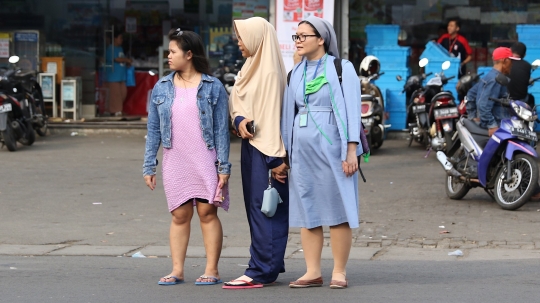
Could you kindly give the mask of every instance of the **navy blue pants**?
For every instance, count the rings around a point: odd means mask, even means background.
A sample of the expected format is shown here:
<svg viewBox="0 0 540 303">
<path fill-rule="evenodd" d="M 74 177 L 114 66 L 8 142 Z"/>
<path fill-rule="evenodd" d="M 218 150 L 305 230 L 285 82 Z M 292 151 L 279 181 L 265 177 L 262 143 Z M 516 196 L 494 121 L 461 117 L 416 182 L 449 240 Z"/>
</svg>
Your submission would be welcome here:
<svg viewBox="0 0 540 303">
<path fill-rule="evenodd" d="M 288 238 L 288 218 L 289 204 L 288 181 L 284 184 L 272 179 L 272 185 L 277 189 L 283 202 L 278 205 L 275 215 L 269 219 L 261 211 L 264 190 L 268 188 L 268 170 L 283 164 L 282 159 L 265 156 L 247 141 L 243 139 L 241 153 L 241 169 L 244 199 L 249 226 L 251 239 L 249 268 L 245 270 L 245 275 L 261 283 L 270 283 L 275 281 L 280 273 L 285 272 L 284 261 L 284 256 Z"/>
</svg>

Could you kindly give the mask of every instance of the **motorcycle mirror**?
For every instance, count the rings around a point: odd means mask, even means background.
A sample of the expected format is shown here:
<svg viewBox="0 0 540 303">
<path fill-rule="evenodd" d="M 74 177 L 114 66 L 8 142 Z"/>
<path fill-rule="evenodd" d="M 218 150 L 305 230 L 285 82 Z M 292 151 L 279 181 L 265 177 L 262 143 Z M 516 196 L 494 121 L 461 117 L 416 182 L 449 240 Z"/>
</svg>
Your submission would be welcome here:
<svg viewBox="0 0 540 303">
<path fill-rule="evenodd" d="M 17 93 L 18 89 L 17 91 L 17 88 L 13 88 L 13 92 L 16 93 Z"/>
<path fill-rule="evenodd" d="M 397 81 L 402 81 L 402 77 L 399 75 L 396 76 Z"/>
<path fill-rule="evenodd" d="M 426 58 L 422 58 L 419 62 L 419 66 L 421 67 L 425 67 L 429 62 L 430 61 Z"/>
<path fill-rule="evenodd" d="M 148 72 L 150 76 L 154 76 L 158 74 L 158 71 L 156 69 L 152 69 L 148 71 Z"/>
<path fill-rule="evenodd" d="M 444 61 L 442 65 L 442 70 L 446 70 L 450 68 L 451 64 L 450 61 Z"/>
<path fill-rule="evenodd" d="M 539 67 L 540 65 L 540 59 L 536 59 L 531 65 L 532 65 L 532 69 L 535 69 Z"/>
<path fill-rule="evenodd" d="M 10 56 L 8 60 L 9 62 L 10 63 L 14 64 L 20 61 L 18 60 L 21 59 L 17 56 L 11 56 L 11 58 Z"/>
<path fill-rule="evenodd" d="M 501 73 L 499 73 L 496 77 L 496 82 L 503 86 L 508 86 L 510 79 L 503 74 Z"/>
</svg>

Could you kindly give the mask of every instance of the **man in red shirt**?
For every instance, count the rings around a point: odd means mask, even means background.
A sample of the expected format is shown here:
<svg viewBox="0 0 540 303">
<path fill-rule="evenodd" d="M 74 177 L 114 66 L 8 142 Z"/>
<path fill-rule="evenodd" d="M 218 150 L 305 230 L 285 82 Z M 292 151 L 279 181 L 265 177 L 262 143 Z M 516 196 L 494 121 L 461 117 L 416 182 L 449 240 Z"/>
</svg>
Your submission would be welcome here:
<svg viewBox="0 0 540 303">
<path fill-rule="evenodd" d="M 448 22 L 447 29 L 448 33 L 443 35 L 439 38 L 438 43 L 444 48 L 449 51 L 450 55 L 461 59 L 460 69 L 458 74 L 458 78 L 466 74 L 466 65 L 471 59 L 472 50 L 470 47 L 466 38 L 459 34 L 458 33 L 460 29 L 460 21 L 457 19 L 452 19 Z"/>
</svg>

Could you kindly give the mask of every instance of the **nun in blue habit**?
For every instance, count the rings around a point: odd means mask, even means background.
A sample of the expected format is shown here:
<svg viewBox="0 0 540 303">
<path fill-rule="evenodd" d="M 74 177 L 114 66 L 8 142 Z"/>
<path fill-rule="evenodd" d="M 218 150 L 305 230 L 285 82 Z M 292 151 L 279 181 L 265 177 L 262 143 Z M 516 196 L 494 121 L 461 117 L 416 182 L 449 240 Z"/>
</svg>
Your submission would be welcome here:
<svg viewBox="0 0 540 303">
<path fill-rule="evenodd" d="M 301 227 L 301 237 L 307 268 L 306 274 L 290 284 L 290 288 L 302 288 L 322 285 L 321 254 L 323 243 L 323 226 L 329 226 L 334 263 L 330 288 L 346 288 L 348 284 L 346 277 L 346 266 L 352 242 L 352 228 L 359 227 L 358 198 L 358 165 L 357 158 L 362 152 L 360 141 L 361 121 L 361 97 L 360 84 L 352 63 L 342 59 L 342 81 L 341 86 L 333 60 L 340 60 L 335 33 L 330 23 L 318 17 L 310 17 L 300 23 L 294 39 L 299 54 L 304 59 L 293 68 L 289 84 L 285 89 L 281 125 L 281 132 L 290 165 L 289 182 L 289 227 Z"/>
</svg>

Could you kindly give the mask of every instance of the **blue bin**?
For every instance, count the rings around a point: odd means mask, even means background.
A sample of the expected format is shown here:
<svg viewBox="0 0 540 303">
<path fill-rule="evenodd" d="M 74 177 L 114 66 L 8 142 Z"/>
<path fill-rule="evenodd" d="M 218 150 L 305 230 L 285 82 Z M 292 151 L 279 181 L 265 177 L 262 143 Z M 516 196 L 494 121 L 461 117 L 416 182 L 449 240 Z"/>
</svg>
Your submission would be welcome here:
<svg viewBox="0 0 540 303">
<path fill-rule="evenodd" d="M 389 112 L 399 112 L 406 111 L 406 94 L 402 93 L 402 89 L 399 89 L 395 88 L 393 89 L 386 89 L 386 102 L 385 100 L 386 105 L 385 110 Z"/>
<path fill-rule="evenodd" d="M 477 74 L 479 74 L 483 73 L 484 74 L 480 77 L 482 77 L 488 74 L 493 68 L 494 67 L 486 66 L 479 66 L 477 69 Z"/>
<path fill-rule="evenodd" d="M 406 130 L 407 113 L 404 111 L 391 111 L 393 112 L 388 112 L 389 118 L 386 123 L 391 124 L 391 126 L 387 129 L 391 130 L 395 130 L 399 131 Z"/>
<path fill-rule="evenodd" d="M 397 45 L 400 28 L 399 25 L 366 25 L 365 30 L 367 37 L 368 44 L 371 46 L 394 45 Z"/>
<path fill-rule="evenodd" d="M 372 51 L 372 55 L 376 56 L 379 60 L 381 64 L 381 70 L 390 69 L 401 69 L 409 67 L 408 60 L 411 51 L 410 47 L 390 46 L 375 46 Z"/>
</svg>

